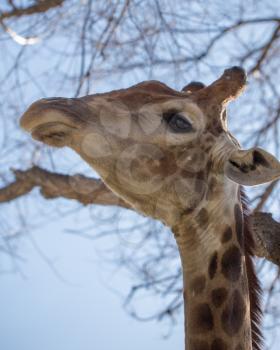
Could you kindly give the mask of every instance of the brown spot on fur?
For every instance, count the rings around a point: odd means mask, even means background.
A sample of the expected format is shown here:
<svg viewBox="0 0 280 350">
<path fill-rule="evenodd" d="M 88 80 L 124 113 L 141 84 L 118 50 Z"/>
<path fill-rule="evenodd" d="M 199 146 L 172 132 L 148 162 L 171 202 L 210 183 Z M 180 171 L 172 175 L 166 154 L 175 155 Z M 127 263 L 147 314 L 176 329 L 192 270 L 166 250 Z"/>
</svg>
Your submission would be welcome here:
<svg viewBox="0 0 280 350">
<path fill-rule="evenodd" d="M 197 277 L 192 280 L 190 284 L 190 287 L 191 291 L 195 293 L 195 294 L 199 294 L 203 292 L 204 289 L 206 284 L 206 279 L 204 275 Z"/>
<path fill-rule="evenodd" d="M 200 226 L 204 228 L 208 225 L 209 219 L 208 213 L 206 209 L 204 208 L 202 208 L 199 212 L 197 216 L 197 220 Z"/>
<path fill-rule="evenodd" d="M 197 172 L 195 176 L 198 180 L 204 181 L 205 179 L 205 174 L 204 170 L 201 170 Z"/>
<path fill-rule="evenodd" d="M 195 192 L 200 194 L 203 195 L 205 191 L 205 174 L 203 170 L 198 172 L 197 172 L 195 176 Z"/>
<path fill-rule="evenodd" d="M 210 308 L 208 304 L 206 303 L 201 303 L 194 307 L 192 311 L 192 316 L 190 322 L 190 328 L 191 332 L 200 334 L 208 332 L 212 330 L 214 326 L 214 322 L 212 313 Z"/>
<path fill-rule="evenodd" d="M 208 269 L 208 271 L 210 279 L 213 279 L 216 273 L 217 269 L 217 263 L 218 257 L 217 252 L 214 252 L 214 253 L 211 258 L 210 261 Z"/>
<path fill-rule="evenodd" d="M 213 135 L 215 136 L 219 136 L 224 130 L 222 124 L 220 120 L 216 118 L 212 118 L 214 119 L 211 119 L 211 125 L 209 122 L 207 130 Z M 216 113 L 216 110 L 213 112 Z"/>
<path fill-rule="evenodd" d="M 209 183 L 209 191 L 212 191 L 210 192 L 214 191 L 217 184 L 217 181 L 215 177 L 212 177 Z"/>
<path fill-rule="evenodd" d="M 191 225 L 187 225 L 186 230 L 186 231 L 188 234 L 189 235 L 194 236 L 196 233 L 196 227 L 195 229 L 194 225 L 190 224 Z"/>
<path fill-rule="evenodd" d="M 208 190 L 207 193 L 207 197 L 206 199 L 210 201 L 214 199 L 215 199 L 217 192 L 218 190 L 219 192 L 219 189 L 217 185 L 218 185 L 218 183 L 215 177 L 212 177 L 209 182 Z"/>
<path fill-rule="evenodd" d="M 208 129 L 214 136 L 218 136 L 222 133 L 223 129 L 221 126 L 217 126 L 219 127 L 214 128 L 216 127 L 210 127 L 212 128 Z"/>
<path fill-rule="evenodd" d="M 195 207 L 189 207 L 185 208 L 185 210 L 183 211 L 183 215 L 188 215 L 192 213 L 194 211 Z"/>
<path fill-rule="evenodd" d="M 192 157 L 192 161 L 194 164 L 197 160 L 198 156 L 199 155 L 195 153 L 190 157 Z"/>
<path fill-rule="evenodd" d="M 191 340 L 190 343 L 190 350 L 209 350 L 209 347 L 207 342 L 203 340 Z"/>
<path fill-rule="evenodd" d="M 213 144 L 215 142 L 215 138 L 210 134 L 207 134 L 204 140 L 204 145 L 211 144 Z"/>
<path fill-rule="evenodd" d="M 239 278 L 241 274 L 241 255 L 240 251 L 238 247 L 234 245 L 232 245 L 224 254 L 221 261 L 222 272 L 225 278 L 231 281 L 237 281 Z"/>
<path fill-rule="evenodd" d="M 221 241 L 222 243 L 226 243 L 231 240 L 232 236 L 232 229 L 229 225 L 225 230 L 222 237 Z"/>
<path fill-rule="evenodd" d="M 211 350 L 227 350 L 228 348 L 227 349 L 227 344 L 221 339 L 219 338 L 215 338 L 217 339 L 214 339 L 211 345 Z"/>
<path fill-rule="evenodd" d="M 243 348 L 240 344 L 234 349 L 237 350 L 243 350 Z"/>
<path fill-rule="evenodd" d="M 227 297 L 228 293 L 228 291 L 224 288 L 217 288 L 213 290 L 211 294 L 212 294 L 212 300 L 213 304 L 217 307 L 219 307 L 223 304 Z"/>
<path fill-rule="evenodd" d="M 233 336 L 237 334 L 239 331 L 243 323 L 245 315 L 245 304 L 238 290 L 235 290 L 233 293 L 224 310 L 221 317 L 221 322 L 223 329 L 229 336 Z"/>
<path fill-rule="evenodd" d="M 209 173 L 213 165 L 213 162 L 210 160 L 209 159 L 206 165 L 206 174 L 210 174 Z"/>
<path fill-rule="evenodd" d="M 235 221 L 236 227 L 236 233 L 238 241 L 241 247 L 243 248 L 244 244 L 243 227 L 243 215 L 240 207 L 239 204 L 236 204 L 234 208 Z"/>
<path fill-rule="evenodd" d="M 207 153 L 209 152 L 212 147 L 213 146 L 209 144 L 209 145 L 204 147 L 204 152 Z"/>
</svg>

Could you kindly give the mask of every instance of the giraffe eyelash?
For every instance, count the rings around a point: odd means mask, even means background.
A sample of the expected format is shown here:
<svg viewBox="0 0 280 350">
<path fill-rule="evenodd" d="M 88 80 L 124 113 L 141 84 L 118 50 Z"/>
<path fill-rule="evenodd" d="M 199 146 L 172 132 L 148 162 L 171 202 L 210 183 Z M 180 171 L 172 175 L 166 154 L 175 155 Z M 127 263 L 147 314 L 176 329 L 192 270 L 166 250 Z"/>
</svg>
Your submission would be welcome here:
<svg viewBox="0 0 280 350">
<path fill-rule="evenodd" d="M 183 115 L 178 111 L 171 110 L 163 114 L 163 118 L 171 130 L 172 132 L 179 133 L 187 133 L 192 132 L 195 130 L 194 129 L 191 122 Z"/>
</svg>

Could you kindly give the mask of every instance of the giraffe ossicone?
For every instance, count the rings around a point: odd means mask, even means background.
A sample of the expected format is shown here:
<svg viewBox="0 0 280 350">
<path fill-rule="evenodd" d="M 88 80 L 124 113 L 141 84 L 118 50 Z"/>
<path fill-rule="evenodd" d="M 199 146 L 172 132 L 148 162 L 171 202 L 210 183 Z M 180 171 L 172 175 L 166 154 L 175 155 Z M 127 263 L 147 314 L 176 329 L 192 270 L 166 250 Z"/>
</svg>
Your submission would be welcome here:
<svg viewBox="0 0 280 350">
<path fill-rule="evenodd" d="M 240 185 L 256 185 L 280 178 L 280 164 L 276 158 L 259 148 L 243 150 L 227 128 L 226 104 L 240 95 L 246 85 L 246 74 L 242 68 L 233 67 L 226 70 L 220 78 L 208 86 L 196 82 L 188 85 L 181 91 L 176 91 L 157 81 L 144 82 L 126 89 L 76 98 L 55 98 L 38 100 L 21 117 L 21 126 L 36 139 L 52 146 L 72 148 L 96 171 L 111 190 L 143 214 L 160 220 L 171 228 L 177 243 L 181 259 L 184 285 L 186 350 L 260 350 L 262 340 L 258 325 L 260 316 L 259 295 L 260 291 L 252 263 L 252 237 L 246 221 L 246 204 L 241 200 L 244 196 Z"/>
</svg>

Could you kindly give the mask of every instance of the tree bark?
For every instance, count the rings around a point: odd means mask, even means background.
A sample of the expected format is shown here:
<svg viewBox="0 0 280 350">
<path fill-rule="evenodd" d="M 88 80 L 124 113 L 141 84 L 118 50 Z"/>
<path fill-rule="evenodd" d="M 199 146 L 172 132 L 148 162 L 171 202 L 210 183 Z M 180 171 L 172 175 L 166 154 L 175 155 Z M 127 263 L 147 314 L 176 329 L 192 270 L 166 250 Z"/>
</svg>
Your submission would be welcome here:
<svg viewBox="0 0 280 350">
<path fill-rule="evenodd" d="M 20 17 L 28 15 L 32 15 L 46 12 L 51 9 L 62 5 L 64 1 L 65 0 L 43 0 L 39 1 L 36 1 L 31 5 L 27 7 L 17 7 L 13 4 L 11 11 L 3 12 L 0 11 L 0 21 L 10 18 L 15 17 Z"/>
<path fill-rule="evenodd" d="M 118 197 L 109 189 L 108 189 L 100 179 L 91 178 L 81 175 L 65 175 L 54 173 L 36 166 L 24 171 L 20 170 L 13 170 L 15 177 L 15 181 L 0 189 L 0 203 L 8 202 L 25 195 L 32 191 L 34 188 L 39 187 L 42 195 L 45 199 L 64 198 L 75 200 L 84 205 L 92 204 L 103 205 L 114 205 L 122 208 L 133 209 L 130 205 Z M 249 222 L 252 228 L 254 238 L 256 243 L 255 252 L 256 256 L 267 259 L 280 267 L 280 223 L 274 220 L 270 213 L 255 212 L 250 215 Z"/>
</svg>

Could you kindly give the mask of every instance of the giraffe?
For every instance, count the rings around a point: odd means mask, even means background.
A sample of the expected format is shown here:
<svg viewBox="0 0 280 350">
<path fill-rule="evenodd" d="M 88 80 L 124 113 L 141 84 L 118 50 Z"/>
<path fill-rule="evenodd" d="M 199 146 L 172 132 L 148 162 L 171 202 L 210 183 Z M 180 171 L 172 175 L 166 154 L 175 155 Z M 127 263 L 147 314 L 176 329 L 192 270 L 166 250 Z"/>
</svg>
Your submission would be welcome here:
<svg viewBox="0 0 280 350">
<path fill-rule="evenodd" d="M 208 86 L 193 81 L 180 91 L 176 91 L 158 81 L 147 81 L 126 89 L 76 98 L 54 98 L 42 99 L 32 104 L 21 118 L 21 125 L 34 139 L 55 147 L 71 147 L 96 171 L 111 190 L 141 213 L 161 221 L 172 229 L 179 251 L 182 267 L 185 320 L 185 350 L 257 350 L 262 348 L 262 336 L 260 330 L 261 311 L 260 306 L 260 287 L 254 271 L 252 259 L 253 242 L 247 221 L 248 211 L 242 185 L 251 186 L 274 180 L 280 177 L 280 164 L 276 158 L 262 149 L 255 147 L 244 151 L 228 130 L 226 109 L 227 103 L 239 96 L 246 86 L 246 73 L 241 67 L 233 67 L 224 71 L 221 77 Z"/>
</svg>

